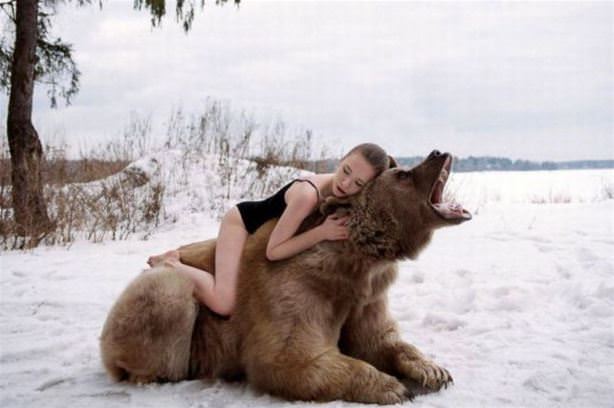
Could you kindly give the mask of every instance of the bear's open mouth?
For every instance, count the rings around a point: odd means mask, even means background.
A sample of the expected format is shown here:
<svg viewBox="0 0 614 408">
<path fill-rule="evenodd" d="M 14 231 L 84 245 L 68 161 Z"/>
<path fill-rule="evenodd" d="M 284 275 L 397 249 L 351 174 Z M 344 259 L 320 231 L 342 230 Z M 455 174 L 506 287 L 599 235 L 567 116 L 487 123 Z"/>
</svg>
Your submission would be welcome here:
<svg viewBox="0 0 614 408">
<path fill-rule="evenodd" d="M 467 220 L 472 218 L 470 213 L 462 207 L 462 205 L 453 201 L 443 202 L 443 196 L 444 188 L 451 170 L 452 160 L 452 156 L 448 154 L 437 179 L 432 186 L 429 203 L 435 211 L 437 213 L 443 218 L 449 220 Z"/>
</svg>

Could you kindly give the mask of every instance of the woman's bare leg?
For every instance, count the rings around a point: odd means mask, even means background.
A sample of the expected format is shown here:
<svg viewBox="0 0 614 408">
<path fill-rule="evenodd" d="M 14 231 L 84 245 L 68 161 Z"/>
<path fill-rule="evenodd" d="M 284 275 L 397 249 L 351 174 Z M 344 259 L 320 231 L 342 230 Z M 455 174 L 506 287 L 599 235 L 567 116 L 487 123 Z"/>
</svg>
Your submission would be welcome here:
<svg viewBox="0 0 614 408">
<path fill-rule="evenodd" d="M 242 251 L 248 235 L 237 207 L 233 207 L 226 214 L 221 223 L 216 245 L 215 268 L 215 276 L 206 271 L 181 263 L 178 251 L 170 251 L 155 257 L 150 258 L 152 266 L 162 263 L 172 267 L 179 273 L 185 276 L 195 284 L 194 295 L 198 300 L 206 305 L 213 311 L 222 315 L 229 315 L 235 309 L 237 282 Z"/>
<path fill-rule="evenodd" d="M 215 292 L 217 298 L 218 308 L 222 310 L 221 314 L 231 314 L 234 309 L 236 302 L 236 295 L 238 283 L 238 278 L 242 253 L 248 234 L 239 211 L 236 205 L 227 212 L 220 227 L 216 244 L 215 267 Z"/>
</svg>

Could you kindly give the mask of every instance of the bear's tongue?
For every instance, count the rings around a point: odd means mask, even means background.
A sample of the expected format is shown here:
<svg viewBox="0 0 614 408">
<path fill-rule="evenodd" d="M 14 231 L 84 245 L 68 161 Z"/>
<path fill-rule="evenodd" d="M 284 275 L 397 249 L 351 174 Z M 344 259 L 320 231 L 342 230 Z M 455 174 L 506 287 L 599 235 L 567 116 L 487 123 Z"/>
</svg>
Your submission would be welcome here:
<svg viewBox="0 0 614 408">
<path fill-rule="evenodd" d="M 468 219 L 472 217 L 469 212 L 463 208 L 460 204 L 452 202 L 442 202 L 438 203 L 434 203 L 433 206 L 434 209 L 445 218 L 464 218 Z"/>
</svg>

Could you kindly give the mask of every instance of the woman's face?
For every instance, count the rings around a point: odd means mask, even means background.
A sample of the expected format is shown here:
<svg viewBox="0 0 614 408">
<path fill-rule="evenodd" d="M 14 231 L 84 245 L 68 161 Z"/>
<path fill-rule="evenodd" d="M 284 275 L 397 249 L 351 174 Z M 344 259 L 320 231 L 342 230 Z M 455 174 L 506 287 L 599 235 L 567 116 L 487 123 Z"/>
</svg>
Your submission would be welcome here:
<svg viewBox="0 0 614 408">
<path fill-rule="evenodd" d="M 359 152 L 355 152 L 343 159 L 339 164 L 333 178 L 332 187 L 332 194 L 337 197 L 346 197 L 358 193 L 364 186 L 367 182 L 374 178 L 376 172 L 373 168 Z"/>
</svg>

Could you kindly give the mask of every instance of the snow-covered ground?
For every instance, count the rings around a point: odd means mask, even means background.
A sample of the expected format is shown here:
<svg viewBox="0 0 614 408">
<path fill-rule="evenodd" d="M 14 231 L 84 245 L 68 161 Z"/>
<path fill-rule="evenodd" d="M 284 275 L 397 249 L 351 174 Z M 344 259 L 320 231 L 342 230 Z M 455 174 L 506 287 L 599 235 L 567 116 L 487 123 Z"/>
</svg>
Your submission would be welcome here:
<svg viewBox="0 0 614 408">
<path fill-rule="evenodd" d="M 613 407 L 614 394 L 614 200 L 605 197 L 614 180 L 614 170 L 527 173 L 456 174 L 449 187 L 477 215 L 462 226 L 440 230 L 418 261 L 402 263 L 400 275 L 390 294 L 390 306 L 405 338 L 451 371 L 456 384 L 441 392 L 417 397 L 412 405 L 427 407 L 543 407 L 548 406 Z M 188 212 L 184 206 L 175 223 L 162 226 L 145 241 L 138 239 L 97 244 L 80 241 L 67 248 L 40 247 L 30 252 L 0 252 L 0 407 L 216 407 L 301 406 L 303 402 L 289 402 L 256 392 L 244 384 L 230 384 L 218 381 L 192 381 L 175 384 L 136 386 L 112 383 L 106 376 L 99 360 L 98 337 L 109 308 L 128 282 L 144 268 L 147 256 L 186 243 L 216 235 L 218 225 L 214 218 L 200 212 Z M 323 406 L 337 407 L 355 405 L 337 401 Z"/>
</svg>

